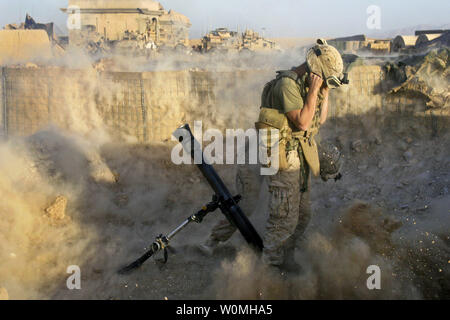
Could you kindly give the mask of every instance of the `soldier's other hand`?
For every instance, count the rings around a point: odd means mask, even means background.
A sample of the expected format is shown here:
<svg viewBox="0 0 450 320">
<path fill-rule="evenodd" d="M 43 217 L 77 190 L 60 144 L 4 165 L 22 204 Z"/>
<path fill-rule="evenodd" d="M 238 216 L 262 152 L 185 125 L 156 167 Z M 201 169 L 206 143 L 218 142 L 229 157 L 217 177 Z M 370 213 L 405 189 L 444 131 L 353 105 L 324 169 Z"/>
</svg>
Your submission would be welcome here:
<svg viewBox="0 0 450 320">
<path fill-rule="evenodd" d="M 309 77 L 310 89 L 318 93 L 323 84 L 323 79 L 319 76 L 313 73 L 311 73 Z"/>
</svg>

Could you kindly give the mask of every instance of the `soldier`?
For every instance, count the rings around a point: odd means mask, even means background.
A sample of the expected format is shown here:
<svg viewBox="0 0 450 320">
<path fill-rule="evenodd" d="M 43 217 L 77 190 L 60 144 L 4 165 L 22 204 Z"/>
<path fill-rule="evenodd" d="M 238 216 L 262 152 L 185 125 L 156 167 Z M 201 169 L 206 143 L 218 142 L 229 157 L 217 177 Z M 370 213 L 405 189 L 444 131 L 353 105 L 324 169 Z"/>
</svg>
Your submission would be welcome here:
<svg viewBox="0 0 450 320">
<path fill-rule="evenodd" d="M 279 151 L 279 170 L 277 174 L 269 177 L 268 183 L 270 195 L 269 212 L 264 238 L 264 244 L 263 259 L 266 264 L 290 271 L 296 271 L 298 267 L 294 259 L 294 252 L 296 240 L 303 235 L 311 217 L 310 198 L 310 172 L 316 176 L 320 175 L 320 163 L 317 145 L 314 139 L 320 128 L 327 120 L 329 105 L 329 90 L 348 83 L 347 77 L 343 73 L 344 68 L 342 58 L 338 51 L 323 40 L 318 40 L 318 44 L 308 51 L 305 63 L 288 71 L 280 71 L 275 79 L 266 84 L 262 96 L 262 102 L 259 120 L 256 124 L 256 129 L 276 129 L 280 130 Z M 236 229 L 226 221 L 222 221 L 213 230 L 212 234 L 203 246 L 203 251 L 211 251 L 219 243 L 228 240 Z M 244 200 L 249 196 L 245 191 L 252 189 L 243 182 L 244 190 L 238 190 L 243 192 Z"/>
</svg>

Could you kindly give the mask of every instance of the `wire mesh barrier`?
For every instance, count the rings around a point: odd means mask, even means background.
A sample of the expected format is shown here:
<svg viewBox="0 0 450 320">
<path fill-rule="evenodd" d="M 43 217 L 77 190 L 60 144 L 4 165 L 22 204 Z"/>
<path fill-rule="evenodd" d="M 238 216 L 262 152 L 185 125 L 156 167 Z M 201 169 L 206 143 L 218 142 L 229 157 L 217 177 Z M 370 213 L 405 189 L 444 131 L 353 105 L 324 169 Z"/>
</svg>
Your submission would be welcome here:
<svg viewBox="0 0 450 320">
<path fill-rule="evenodd" d="M 4 69 L 2 74 L 3 78 L 3 91 L 4 109 L 3 113 L 4 121 L 4 129 L 7 135 L 29 135 L 40 129 L 49 119 L 49 85 L 45 78 L 35 78 L 32 70 L 22 69 Z"/>
<path fill-rule="evenodd" d="M 208 126 L 221 125 L 237 128 L 244 128 L 252 126 L 253 118 L 257 116 L 260 94 L 265 81 L 270 77 L 271 72 L 254 70 L 216 73 L 203 71 L 173 71 L 134 73 L 128 72 L 98 72 L 91 70 L 74 70 L 63 68 L 50 67 L 46 68 L 2 68 L 1 73 L 1 102 L 0 129 L 4 136 L 25 136 L 33 134 L 51 124 L 67 129 L 71 128 L 89 130 L 99 125 L 106 127 L 111 134 L 119 139 L 126 139 L 142 143 L 168 141 L 174 129 L 184 123 L 202 119 Z M 400 115 L 415 112 L 433 119 L 433 113 L 426 110 L 423 101 L 414 97 L 387 95 L 388 85 L 380 66 L 355 66 L 350 73 L 351 86 L 331 92 L 331 117 L 350 117 L 371 111 L 375 112 L 374 122 L 384 121 L 382 115 L 387 112 L 396 112 Z"/>
<path fill-rule="evenodd" d="M 128 73 L 121 74 L 113 73 L 107 75 L 103 78 L 105 86 L 111 89 L 109 96 L 103 95 L 97 95 L 96 100 L 97 109 L 104 122 L 111 130 L 114 134 L 130 136 L 135 138 L 141 142 L 147 141 L 147 132 L 146 128 L 147 124 L 147 108 L 142 87 L 142 81 L 140 74 Z"/>
</svg>

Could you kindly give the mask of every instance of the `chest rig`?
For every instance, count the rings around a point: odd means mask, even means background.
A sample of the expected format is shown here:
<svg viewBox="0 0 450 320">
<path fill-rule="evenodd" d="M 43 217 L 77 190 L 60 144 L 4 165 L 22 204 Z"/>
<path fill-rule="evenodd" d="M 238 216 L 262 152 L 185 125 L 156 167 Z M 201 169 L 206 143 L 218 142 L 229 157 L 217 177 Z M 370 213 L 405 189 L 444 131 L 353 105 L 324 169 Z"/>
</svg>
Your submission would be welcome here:
<svg viewBox="0 0 450 320">
<path fill-rule="evenodd" d="M 317 177 L 320 173 L 320 164 L 317 145 L 314 138 L 318 133 L 320 126 L 321 105 L 323 101 L 323 97 L 319 94 L 316 110 L 311 127 L 308 131 L 299 130 L 288 118 L 282 111 L 274 106 L 273 90 L 278 81 L 284 78 L 288 78 L 296 82 L 299 88 L 302 99 L 305 103 L 309 90 L 307 86 L 307 74 L 299 77 L 297 73 L 293 71 L 278 71 L 275 79 L 267 83 L 264 88 L 261 99 L 261 107 L 258 121 L 255 125 L 257 130 L 264 129 L 278 129 L 280 133 L 279 136 L 279 170 L 285 170 L 288 168 L 287 157 L 287 153 L 297 150 L 299 154 L 304 185 L 305 190 L 310 170 Z M 268 139 L 268 145 L 270 145 L 270 133 Z"/>
</svg>

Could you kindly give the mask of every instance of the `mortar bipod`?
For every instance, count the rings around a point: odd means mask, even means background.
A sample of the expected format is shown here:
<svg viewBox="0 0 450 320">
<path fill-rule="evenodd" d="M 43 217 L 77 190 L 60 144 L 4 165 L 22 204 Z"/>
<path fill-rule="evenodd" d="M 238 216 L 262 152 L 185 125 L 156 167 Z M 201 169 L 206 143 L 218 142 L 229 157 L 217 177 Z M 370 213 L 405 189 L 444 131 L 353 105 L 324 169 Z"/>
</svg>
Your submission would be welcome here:
<svg viewBox="0 0 450 320">
<path fill-rule="evenodd" d="M 193 222 L 198 223 L 202 223 L 206 215 L 213 212 L 222 207 L 226 204 L 214 194 L 212 201 L 204 206 L 196 213 L 191 216 L 175 229 L 166 236 L 161 235 L 156 238 L 155 242 L 151 245 L 149 250 L 142 256 L 134 262 L 118 271 L 119 274 L 126 274 L 138 268 L 144 264 L 148 259 L 158 252 L 162 250 L 164 255 L 163 263 L 166 263 L 168 259 L 168 253 L 167 248 L 169 247 L 171 239 L 177 234 L 182 230 L 188 225 Z M 241 195 L 238 195 L 233 198 L 235 203 L 239 203 L 242 199 Z"/>
</svg>

